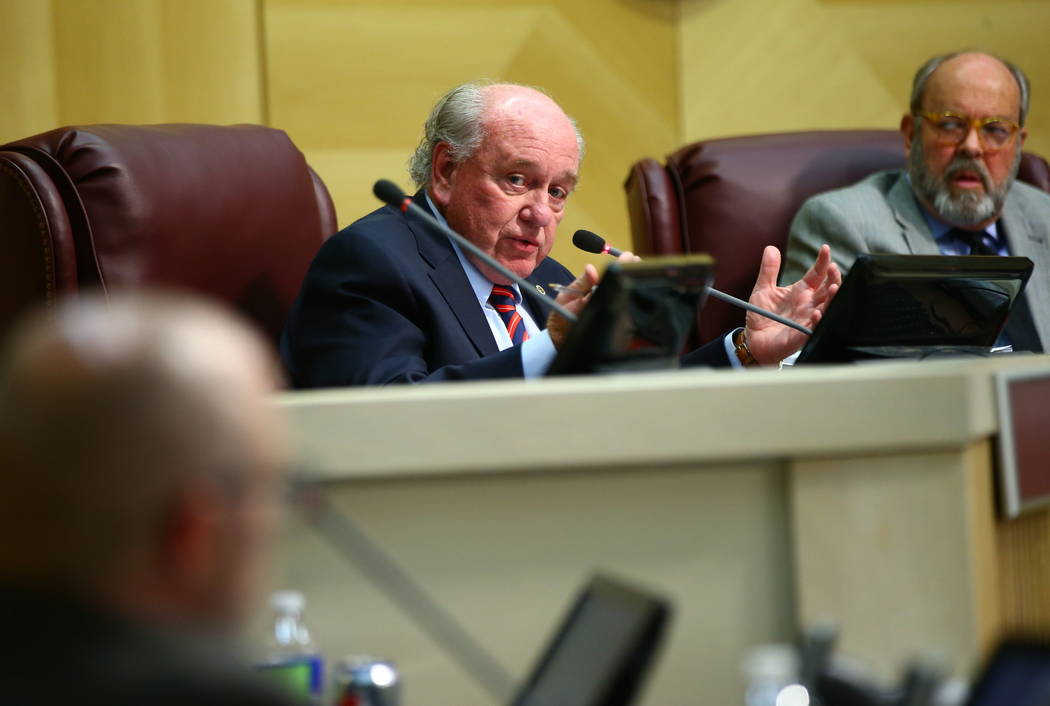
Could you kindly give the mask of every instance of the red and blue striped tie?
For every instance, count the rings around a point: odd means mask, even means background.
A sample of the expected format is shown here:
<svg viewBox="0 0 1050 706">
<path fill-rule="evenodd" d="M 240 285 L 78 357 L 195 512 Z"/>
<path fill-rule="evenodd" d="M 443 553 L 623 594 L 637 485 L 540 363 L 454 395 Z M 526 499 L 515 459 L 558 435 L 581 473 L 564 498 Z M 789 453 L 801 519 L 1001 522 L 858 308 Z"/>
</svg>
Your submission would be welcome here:
<svg viewBox="0 0 1050 706">
<path fill-rule="evenodd" d="M 499 314 L 507 328 L 512 344 L 518 345 L 529 338 L 524 322 L 516 307 L 516 299 L 514 291 L 508 287 L 494 285 L 488 300 Z"/>
</svg>

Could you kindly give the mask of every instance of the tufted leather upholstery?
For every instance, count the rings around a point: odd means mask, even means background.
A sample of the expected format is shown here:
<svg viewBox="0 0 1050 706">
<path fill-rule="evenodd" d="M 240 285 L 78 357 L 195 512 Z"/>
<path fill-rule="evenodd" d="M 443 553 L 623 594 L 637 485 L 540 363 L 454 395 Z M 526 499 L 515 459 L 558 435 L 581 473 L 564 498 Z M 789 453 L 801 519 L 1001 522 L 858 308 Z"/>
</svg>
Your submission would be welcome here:
<svg viewBox="0 0 1050 706">
<path fill-rule="evenodd" d="M 633 165 L 625 182 L 634 248 L 641 254 L 709 253 L 716 259 L 716 288 L 747 300 L 755 280 L 763 248 L 771 243 L 784 251 L 792 218 L 808 197 L 851 184 L 878 170 L 903 167 L 904 155 L 900 132 L 889 130 L 860 130 L 856 131 L 822 131 L 772 134 L 710 140 L 690 144 L 667 156 L 665 166 L 648 157 Z M 719 301 L 708 301 L 701 312 L 698 341 L 707 341 L 743 323 L 744 312 Z M 1043 158 L 1025 152 L 1018 178 L 1050 192 L 1050 167 Z"/>
<path fill-rule="evenodd" d="M 275 344 L 309 263 L 323 241 L 336 230 L 335 212 L 327 189 L 283 131 L 255 125 L 222 126 L 179 124 L 146 126 L 104 125 L 59 128 L 0 147 L 0 225 L 5 253 L 0 261 L 0 332 L 27 306 L 91 288 L 115 289 L 148 286 L 183 289 L 223 301 L 253 320 Z"/>
</svg>

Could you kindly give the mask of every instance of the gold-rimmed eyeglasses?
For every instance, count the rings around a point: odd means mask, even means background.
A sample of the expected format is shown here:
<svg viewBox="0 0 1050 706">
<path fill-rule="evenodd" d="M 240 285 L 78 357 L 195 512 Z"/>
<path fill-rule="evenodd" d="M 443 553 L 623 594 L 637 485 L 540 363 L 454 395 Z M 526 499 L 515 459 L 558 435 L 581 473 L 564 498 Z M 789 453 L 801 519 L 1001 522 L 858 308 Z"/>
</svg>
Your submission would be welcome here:
<svg viewBox="0 0 1050 706">
<path fill-rule="evenodd" d="M 963 142 L 972 130 L 976 130 L 980 141 L 986 151 L 995 151 L 1008 146 L 1020 128 L 1019 123 L 1008 118 L 1000 117 L 972 118 L 950 112 L 924 112 L 915 114 L 930 125 L 934 137 L 942 144 L 955 146 Z"/>
</svg>

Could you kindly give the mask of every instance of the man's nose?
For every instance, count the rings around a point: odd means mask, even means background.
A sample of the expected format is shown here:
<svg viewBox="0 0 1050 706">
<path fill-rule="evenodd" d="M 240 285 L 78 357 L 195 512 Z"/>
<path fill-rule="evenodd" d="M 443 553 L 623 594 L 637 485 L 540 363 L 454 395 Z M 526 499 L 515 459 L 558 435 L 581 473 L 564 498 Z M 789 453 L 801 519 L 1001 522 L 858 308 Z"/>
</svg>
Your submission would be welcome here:
<svg viewBox="0 0 1050 706">
<path fill-rule="evenodd" d="M 549 195 L 545 192 L 536 192 L 523 207 L 520 212 L 522 219 L 531 225 L 538 227 L 544 227 L 550 223 L 553 215 L 549 202 Z"/>
<path fill-rule="evenodd" d="M 973 126 L 971 126 L 963 140 L 959 145 L 958 150 L 967 156 L 976 157 L 980 156 L 983 150 L 983 146 L 980 140 L 979 131 Z"/>
</svg>

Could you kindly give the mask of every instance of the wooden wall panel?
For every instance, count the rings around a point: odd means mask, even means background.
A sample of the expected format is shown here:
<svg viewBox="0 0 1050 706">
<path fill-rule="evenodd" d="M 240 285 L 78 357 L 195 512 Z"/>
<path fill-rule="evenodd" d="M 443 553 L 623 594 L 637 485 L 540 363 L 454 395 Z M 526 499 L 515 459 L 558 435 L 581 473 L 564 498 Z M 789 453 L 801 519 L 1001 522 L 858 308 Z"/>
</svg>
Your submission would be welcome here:
<svg viewBox="0 0 1050 706">
<path fill-rule="evenodd" d="M 0 112 L 0 143 L 38 132 L 41 125 L 52 126 L 56 123 L 57 108 L 53 51 L 54 38 L 49 4 L 38 0 L 0 0 L 0 24 L 4 29 L 4 39 L 0 44 L 0 73 L 3 77 L 3 108 Z"/>
<path fill-rule="evenodd" d="M 258 3 L 251 0 L 0 0 L 0 26 L 5 27 L 5 40 L 0 49 L 0 68 L 9 87 L 4 111 L 0 111 L 0 141 L 15 139 L 66 124 L 111 122 L 120 123 L 197 122 L 210 123 L 260 122 L 264 121 Z"/>
<path fill-rule="evenodd" d="M 622 181 L 631 162 L 644 155 L 660 157 L 684 142 L 713 136 L 796 129 L 895 126 L 904 108 L 913 68 L 932 52 L 974 44 L 1005 53 L 1028 70 L 1034 85 L 1029 149 L 1050 155 L 1050 103 L 1042 33 L 1050 21 L 1050 5 L 1029 0 L 977 3 L 966 0 L 784 0 L 773 4 L 757 0 L 539 0 L 509 7 L 486 0 L 409 0 L 394 7 L 379 0 L 0 0 L 0 25 L 8 29 L 0 53 L 0 67 L 5 77 L 5 110 L 0 112 L 0 140 L 12 139 L 67 123 L 191 121 L 222 123 L 263 122 L 287 129 L 332 188 L 342 225 L 371 210 L 370 184 L 383 175 L 409 186 L 404 166 L 432 101 L 454 83 L 481 77 L 545 85 L 579 121 L 589 145 L 582 183 L 562 227 L 562 235 L 585 226 L 622 245 L 629 239 Z M 588 259 L 571 248 L 566 235 L 554 254 L 576 270 Z"/>
<path fill-rule="evenodd" d="M 1004 632 L 1011 633 L 1050 635 L 1050 600 L 1046 591 L 1050 585 L 1050 511 L 1044 509 L 1030 513 L 1009 521 L 1000 521 L 997 526 L 998 574 Z"/>
<path fill-rule="evenodd" d="M 509 6 L 478 0 L 409 1 L 394 5 L 376 0 L 266 0 L 265 15 L 270 123 L 288 131 L 331 189 L 342 226 L 378 207 L 370 186 L 379 177 L 390 178 L 410 189 L 405 163 L 421 136 L 422 124 L 435 99 L 460 82 L 487 78 L 544 86 L 576 118 L 588 143 L 582 181 L 560 228 L 553 255 L 575 271 L 592 259 L 570 246 L 571 232 L 586 227 L 623 246 L 630 241 L 622 182 L 632 161 L 642 154 L 662 155 L 679 143 L 673 6 L 668 3 L 613 0 L 544 0 Z"/>
<path fill-rule="evenodd" d="M 159 3 L 104 2 L 98 5 L 74 0 L 54 0 L 52 4 L 56 47 L 56 72 L 59 101 L 58 119 L 60 124 L 83 122 L 154 123 L 163 121 L 165 87 L 161 49 L 162 40 Z"/>
<path fill-rule="evenodd" d="M 164 0 L 160 6 L 163 32 L 163 84 L 165 88 L 165 120 L 226 124 L 242 122 L 266 122 L 263 63 L 261 39 L 261 9 L 257 0 Z"/>
<path fill-rule="evenodd" d="M 974 46 L 999 53 L 1022 66 L 1033 83 L 1033 97 L 1027 149 L 1050 155 L 1050 64 L 1046 59 L 1046 29 L 1050 24 L 1050 4 L 1028 0 L 1008 0 L 992 3 L 963 0 L 780 0 L 774 4 L 762 0 L 684 0 L 680 30 L 683 139 L 687 141 L 729 135 L 790 130 L 877 127 L 896 128 L 907 106 L 912 76 L 919 65 L 933 54 Z"/>
</svg>

